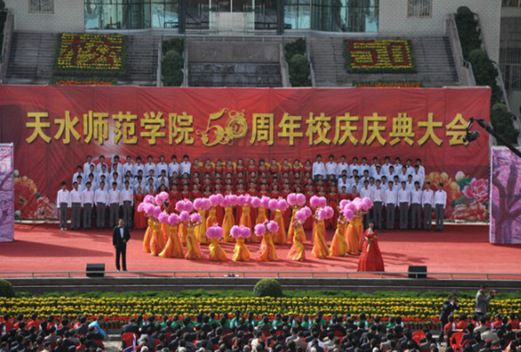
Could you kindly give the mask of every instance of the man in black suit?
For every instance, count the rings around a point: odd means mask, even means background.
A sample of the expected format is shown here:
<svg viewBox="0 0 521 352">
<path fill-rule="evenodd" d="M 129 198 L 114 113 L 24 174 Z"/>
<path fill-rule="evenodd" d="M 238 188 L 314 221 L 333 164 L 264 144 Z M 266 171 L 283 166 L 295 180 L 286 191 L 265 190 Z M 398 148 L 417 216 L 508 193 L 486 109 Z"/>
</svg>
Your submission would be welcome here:
<svg viewBox="0 0 521 352">
<path fill-rule="evenodd" d="M 114 229 L 113 234 L 113 245 L 116 251 L 116 268 L 118 272 L 119 271 L 122 266 L 123 271 L 127 271 L 126 266 L 126 245 L 130 238 L 130 232 L 127 226 L 125 226 L 124 220 L 120 218 L 117 225 Z M 120 256 L 121 258 L 121 267 L 120 266 Z"/>
</svg>

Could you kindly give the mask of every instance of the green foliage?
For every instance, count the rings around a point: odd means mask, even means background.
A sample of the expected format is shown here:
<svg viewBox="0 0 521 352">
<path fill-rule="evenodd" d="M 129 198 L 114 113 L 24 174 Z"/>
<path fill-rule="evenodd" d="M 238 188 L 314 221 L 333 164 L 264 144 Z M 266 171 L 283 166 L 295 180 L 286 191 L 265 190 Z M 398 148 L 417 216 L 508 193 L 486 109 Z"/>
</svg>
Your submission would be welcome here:
<svg viewBox="0 0 521 352">
<path fill-rule="evenodd" d="M 304 39 L 301 38 L 293 42 L 285 45 L 285 58 L 288 64 L 290 80 L 292 87 L 302 87 L 311 86 L 310 71 L 310 65 L 308 60 L 306 56 L 306 43 Z"/>
<path fill-rule="evenodd" d="M 495 131 L 503 138 L 508 142 L 515 145 L 517 144 L 517 140 L 519 133 L 514 127 L 514 121 L 516 117 L 511 113 L 507 109 L 505 105 L 501 103 L 497 103 L 493 105 L 491 112 L 491 123 Z M 503 144 L 498 141 L 499 146 Z"/>
<path fill-rule="evenodd" d="M 490 86 L 492 90 L 492 95 L 491 102 L 492 105 L 501 100 L 501 91 L 496 81 L 498 74 L 497 70 L 485 51 L 481 49 L 475 49 L 470 52 L 468 60 L 471 62 L 474 74 L 476 80 L 476 84 L 482 86 Z"/>
<path fill-rule="evenodd" d="M 174 38 L 167 40 L 163 41 L 162 46 L 162 51 L 163 57 L 168 52 L 172 50 L 174 50 L 181 55 L 184 51 L 185 42 L 184 39 L 180 38 Z"/>
<path fill-rule="evenodd" d="M 4 11 L 6 7 L 4 0 L 0 0 L 0 11 Z"/>
<path fill-rule="evenodd" d="M 265 278 L 258 281 L 253 290 L 254 296 L 263 297 L 282 297 L 283 293 L 282 288 L 278 281 L 274 279 Z"/>
<path fill-rule="evenodd" d="M 455 18 L 460 38 L 464 58 L 468 60 L 471 50 L 477 49 L 481 47 L 481 43 L 480 32 L 478 28 L 478 21 L 477 21 L 474 13 L 466 6 L 463 6 L 458 8 Z"/>
<path fill-rule="evenodd" d="M 15 292 L 11 284 L 11 283 L 6 280 L 0 279 L 0 297 L 13 297 L 15 296 Z"/>
<path fill-rule="evenodd" d="M 162 74 L 163 82 L 164 86 L 179 86 L 182 84 L 184 76 L 183 74 L 184 60 L 182 54 L 174 49 L 170 49 L 164 56 L 162 60 Z"/>
</svg>

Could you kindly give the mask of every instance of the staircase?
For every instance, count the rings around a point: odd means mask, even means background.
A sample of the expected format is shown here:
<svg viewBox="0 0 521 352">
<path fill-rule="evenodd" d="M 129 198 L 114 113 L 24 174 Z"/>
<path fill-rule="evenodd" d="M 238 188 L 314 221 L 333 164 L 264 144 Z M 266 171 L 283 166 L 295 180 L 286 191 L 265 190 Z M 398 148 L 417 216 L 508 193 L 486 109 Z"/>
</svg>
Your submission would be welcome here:
<svg viewBox="0 0 521 352">
<path fill-rule="evenodd" d="M 53 76 L 53 69 L 55 62 L 59 38 L 59 34 L 27 32 L 14 32 L 7 75 L 7 82 L 18 84 L 48 84 Z M 127 43 L 127 75 L 120 80 L 119 84 L 136 85 L 155 85 L 156 78 L 158 47 L 161 37 L 148 35 L 133 35 L 126 37 Z"/>
<path fill-rule="evenodd" d="M 58 42 L 58 34 L 46 33 L 22 32 L 15 32 L 13 36 L 9 62 L 7 73 L 7 83 L 24 84 L 47 84 L 52 76 Z"/>
<path fill-rule="evenodd" d="M 346 69 L 346 62 L 344 54 L 346 37 L 326 37 L 318 36 L 310 38 L 311 55 L 315 72 L 316 85 L 320 87 L 331 87 L 335 86 L 344 87 L 352 86 L 354 81 L 372 81 L 385 80 L 400 81 L 405 80 L 422 82 L 425 87 L 432 87 L 453 86 L 459 84 L 448 39 L 442 36 L 434 37 L 423 37 L 411 38 L 417 73 L 391 73 L 375 74 L 349 73 Z"/>
<path fill-rule="evenodd" d="M 188 38 L 187 46 L 189 62 L 189 86 L 222 87 L 282 87 L 280 64 L 280 39 L 272 37 L 268 40 L 261 38 L 223 38 L 214 37 L 210 38 Z"/>
</svg>

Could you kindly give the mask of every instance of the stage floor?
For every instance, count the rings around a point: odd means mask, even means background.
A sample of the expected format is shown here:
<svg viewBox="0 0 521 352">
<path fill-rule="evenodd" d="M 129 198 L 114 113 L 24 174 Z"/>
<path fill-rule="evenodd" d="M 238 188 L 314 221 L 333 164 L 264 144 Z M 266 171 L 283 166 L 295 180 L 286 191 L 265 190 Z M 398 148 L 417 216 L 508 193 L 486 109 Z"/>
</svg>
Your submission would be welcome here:
<svg viewBox="0 0 521 352">
<path fill-rule="evenodd" d="M 521 246 L 506 246 L 492 245 L 488 243 L 488 226 L 478 226 L 448 225 L 444 232 L 394 231 L 380 233 L 380 247 L 384 257 L 386 272 L 406 272 L 409 265 L 427 265 L 429 272 L 481 273 L 512 273 L 521 274 Z M 111 243 L 111 231 L 72 231 L 62 232 L 54 225 L 27 225 L 17 224 L 15 228 L 15 241 L 10 243 L 0 243 L 0 275 L 7 276 L 6 272 L 84 271 L 86 263 L 106 263 L 106 271 L 114 271 L 114 252 Z M 266 263 L 253 260 L 249 262 L 237 263 L 230 261 L 223 263 L 217 263 L 204 259 L 197 261 L 153 257 L 143 252 L 142 247 L 143 231 L 133 231 L 127 252 L 128 270 L 135 271 L 161 270 L 178 271 L 185 270 L 206 272 L 210 271 L 251 272 L 255 271 L 270 272 L 291 271 L 306 274 L 311 272 L 318 273 L 349 272 L 356 271 L 358 258 L 353 256 L 320 260 L 311 256 L 311 243 L 306 244 L 306 261 L 301 263 L 285 260 L 290 245 L 278 246 L 279 261 Z M 249 247 L 254 257 L 259 245 L 250 243 Z M 224 248 L 231 258 L 232 244 L 225 244 Z M 207 246 L 203 246 L 203 255 L 207 257 Z"/>
</svg>

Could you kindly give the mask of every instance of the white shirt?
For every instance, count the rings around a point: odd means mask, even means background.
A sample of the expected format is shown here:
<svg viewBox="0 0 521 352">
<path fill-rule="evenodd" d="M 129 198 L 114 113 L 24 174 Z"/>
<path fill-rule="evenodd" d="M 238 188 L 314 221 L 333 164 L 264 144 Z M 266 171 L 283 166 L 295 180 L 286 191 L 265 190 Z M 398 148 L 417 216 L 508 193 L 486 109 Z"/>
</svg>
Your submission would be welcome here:
<svg viewBox="0 0 521 352">
<path fill-rule="evenodd" d="M 410 204 L 411 200 L 411 193 L 409 190 L 400 188 L 398 192 L 398 203 L 405 203 Z"/>
<path fill-rule="evenodd" d="M 406 171 L 405 175 L 403 172 L 400 172 L 399 175 L 400 182 L 404 182 L 403 181 L 407 182 L 408 180 L 408 174 Z"/>
<path fill-rule="evenodd" d="M 84 181 L 83 182 L 84 178 L 84 174 L 81 172 L 75 172 L 72 177 L 72 183 L 77 182 L 77 178 L 78 176 L 82 176 L 82 184 Z"/>
<path fill-rule="evenodd" d="M 372 176 L 375 180 L 379 179 L 381 180 L 384 175 L 384 174 L 381 169 L 379 173 L 375 170 Z"/>
<path fill-rule="evenodd" d="M 106 170 L 108 170 L 108 167 L 106 163 L 98 163 L 96 166 L 96 172 L 99 173 L 102 171 L 102 165 L 105 165 L 106 167 L 105 171 Z"/>
<path fill-rule="evenodd" d="M 71 204 L 74 203 L 78 203 L 82 204 L 82 192 L 79 190 L 72 189 L 70 192 L 70 198 Z"/>
<path fill-rule="evenodd" d="M 376 188 L 371 191 L 370 199 L 371 198 L 373 202 L 384 202 L 385 192 L 382 188 Z"/>
<path fill-rule="evenodd" d="M 359 167 L 359 175 L 363 174 L 364 171 L 367 170 L 369 171 L 369 175 L 371 175 L 371 166 L 369 164 L 365 163 L 364 164 L 360 164 Z"/>
<path fill-rule="evenodd" d="M 115 191 L 112 187 L 108 193 L 108 204 L 113 204 L 118 203 L 116 204 L 121 204 L 121 198 L 120 191 L 116 189 Z"/>
<path fill-rule="evenodd" d="M 348 176 L 349 174 L 349 164 L 345 162 L 342 162 L 337 164 L 336 172 L 338 177 L 340 177 L 341 176 L 343 171 L 345 170 Z"/>
<path fill-rule="evenodd" d="M 181 161 L 179 169 L 180 169 L 180 173 L 181 175 L 186 174 L 190 174 L 191 172 L 191 163 L 188 161 Z"/>
<path fill-rule="evenodd" d="M 413 183 L 415 182 L 419 182 L 421 187 L 423 187 L 424 180 L 424 176 L 419 173 L 418 174 L 414 173 L 413 174 Z"/>
<path fill-rule="evenodd" d="M 397 203 L 397 194 L 395 190 L 395 188 L 391 189 L 387 189 L 385 192 L 385 205 L 391 204 L 396 205 Z"/>
<path fill-rule="evenodd" d="M 155 163 L 151 162 L 147 162 L 144 166 L 144 172 L 147 176 L 149 175 L 149 171 L 152 170 L 153 170 L 155 174 L 156 170 L 156 166 Z"/>
<path fill-rule="evenodd" d="M 125 164 L 124 162 L 122 169 L 123 169 L 123 173 L 126 174 L 128 170 L 129 172 L 130 170 L 131 175 L 134 175 L 134 164 L 131 162 L 126 162 Z"/>
<path fill-rule="evenodd" d="M 326 174 L 329 175 L 336 175 L 337 173 L 337 163 L 333 162 L 327 162 L 325 165 L 326 170 Z"/>
<path fill-rule="evenodd" d="M 106 190 L 104 189 L 99 189 L 94 192 L 94 200 L 97 205 L 99 203 L 108 204 L 108 194 Z"/>
<path fill-rule="evenodd" d="M 179 163 L 175 162 L 170 162 L 168 165 L 168 176 L 171 177 L 175 171 L 176 174 L 179 174 L 179 171 L 180 167 Z"/>
<path fill-rule="evenodd" d="M 338 178 L 338 191 L 341 191 L 342 189 L 342 187 L 346 187 L 346 192 L 349 193 L 349 186 L 350 184 L 348 179 L 346 178 L 345 182 L 341 177 L 339 180 Z"/>
<path fill-rule="evenodd" d="M 160 162 L 156 164 L 156 175 L 160 175 L 162 170 L 165 170 L 165 174 L 168 175 L 168 172 L 169 168 L 167 163 L 165 162 Z"/>
<path fill-rule="evenodd" d="M 121 192 L 121 202 L 130 201 L 132 205 L 133 203 L 133 193 L 132 189 L 128 188 L 130 189 L 123 189 Z"/>
<path fill-rule="evenodd" d="M 82 204 L 94 204 L 94 192 L 91 187 L 91 189 L 90 190 L 84 189 L 82 193 Z"/>
<path fill-rule="evenodd" d="M 383 164 L 382 165 L 381 170 L 382 174 L 386 175 L 387 177 L 389 174 L 389 166 L 391 166 L 391 164 L 389 163 L 385 163 Z"/>
<path fill-rule="evenodd" d="M 349 175 L 352 175 L 354 170 L 357 170 L 358 172 L 359 177 L 361 174 L 360 166 L 361 165 L 357 164 L 354 163 L 349 165 L 349 169 L 351 174 Z"/>
<path fill-rule="evenodd" d="M 447 193 L 443 190 L 437 190 L 434 194 L 434 204 L 437 205 L 441 205 L 445 208 L 447 200 Z"/>
<path fill-rule="evenodd" d="M 60 189 L 57 193 L 57 199 L 56 204 L 58 209 L 62 203 L 66 203 L 68 208 L 69 207 L 71 206 L 70 197 L 70 193 L 68 190 L 64 190 Z"/>
<path fill-rule="evenodd" d="M 429 205 L 434 206 L 434 193 L 432 189 L 427 189 L 422 191 L 422 206 Z"/>
<path fill-rule="evenodd" d="M 137 175 L 140 170 L 144 172 L 145 168 L 145 167 L 143 163 L 137 163 L 135 164 L 134 164 L 133 168 L 134 172 L 133 175 Z"/>
<path fill-rule="evenodd" d="M 88 161 L 83 164 L 83 172 L 87 174 L 90 172 L 90 165 L 94 163 L 91 162 L 93 161 L 89 162 Z M 95 168 L 93 172 L 94 174 L 95 172 Z"/>
<path fill-rule="evenodd" d="M 414 204 L 422 204 L 422 193 L 423 193 L 421 189 L 415 190 L 417 189 L 413 189 L 411 192 L 411 203 Z"/>
<path fill-rule="evenodd" d="M 360 197 L 362 198 L 366 197 L 370 197 L 371 195 L 371 189 L 368 187 L 369 188 L 365 188 L 365 186 L 361 188 L 359 192 L 360 193 Z"/>
<path fill-rule="evenodd" d="M 325 164 L 322 162 L 314 162 L 312 166 L 312 176 L 315 177 L 318 175 L 322 175 L 324 178 L 326 175 L 326 171 Z"/>
</svg>

